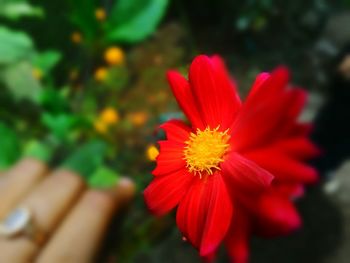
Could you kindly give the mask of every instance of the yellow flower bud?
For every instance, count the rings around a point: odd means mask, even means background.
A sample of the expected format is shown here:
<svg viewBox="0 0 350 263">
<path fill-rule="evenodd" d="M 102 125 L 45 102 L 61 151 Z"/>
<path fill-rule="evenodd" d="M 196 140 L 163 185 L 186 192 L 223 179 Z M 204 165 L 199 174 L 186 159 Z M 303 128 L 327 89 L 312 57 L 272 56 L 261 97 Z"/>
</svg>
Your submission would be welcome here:
<svg viewBox="0 0 350 263">
<path fill-rule="evenodd" d="M 131 123 L 136 126 L 140 126 L 144 125 L 148 118 L 148 116 L 146 112 L 134 112 L 136 113 L 132 113 L 128 116 Z"/>
<path fill-rule="evenodd" d="M 82 35 L 80 34 L 81 33 L 76 31 L 72 33 L 71 36 L 71 41 L 76 44 L 80 44 L 82 41 Z"/>
<path fill-rule="evenodd" d="M 102 8 L 97 8 L 95 11 L 95 16 L 98 21 L 104 21 L 106 18 L 106 13 L 104 9 Z"/>
<path fill-rule="evenodd" d="M 149 145 L 146 151 L 147 158 L 151 161 L 155 161 L 158 155 L 159 155 L 159 151 L 154 145 L 150 145 L 150 147 Z"/>
<path fill-rule="evenodd" d="M 101 113 L 99 118 L 101 122 L 106 123 L 104 124 L 109 125 L 117 123 L 119 120 L 119 115 L 117 111 L 113 108 L 109 107 L 105 109 L 101 112 Z"/>
<path fill-rule="evenodd" d="M 122 49 L 118 47 L 114 46 L 107 49 L 104 54 L 104 58 L 106 62 L 110 65 L 120 65 L 124 63 L 124 53 Z"/>
<path fill-rule="evenodd" d="M 96 120 L 98 121 L 95 121 L 94 126 L 97 132 L 102 133 L 100 134 L 105 134 L 107 132 L 108 128 L 107 124 L 106 124 L 100 120 Z"/>
<path fill-rule="evenodd" d="M 108 71 L 107 70 L 105 67 L 101 67 L 97 68 L 94 74 L 95 81 L 96 80 L 102 82 L 107 78 Z"/>
</svg>

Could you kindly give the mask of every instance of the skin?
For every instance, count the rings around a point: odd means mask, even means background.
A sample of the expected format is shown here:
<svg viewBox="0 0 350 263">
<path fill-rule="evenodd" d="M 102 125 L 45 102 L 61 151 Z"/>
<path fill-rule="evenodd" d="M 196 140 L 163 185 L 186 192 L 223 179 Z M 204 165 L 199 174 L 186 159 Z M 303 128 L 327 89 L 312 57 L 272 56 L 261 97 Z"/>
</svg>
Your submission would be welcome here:
<svg viewBox="0 0 350 263">
<path fill-rule="evenodd" d="M 115 187 L 103 190 L 89 189 L 84 183 L 81 177 L 71 171 L 60 169 L 50 172 L 43 162 L 32 159 L 23 159 L 7 171 L 0 172 L 0 221 L 16 207 L 26 207 L 32 212 L 36 235 L 31 236 L 23 234 L 10 238 L 0 236 L 1 262 L 25 263 L 30 262 L 63 262 L 67 263 L 74 262 L 92 262 L 97 253 L 102 240 L 110 222 L 117 210 L 131 200 L 135 191 L 135 187 L 131 180 L 126 178 L 120 179 Z"/>
</svg>

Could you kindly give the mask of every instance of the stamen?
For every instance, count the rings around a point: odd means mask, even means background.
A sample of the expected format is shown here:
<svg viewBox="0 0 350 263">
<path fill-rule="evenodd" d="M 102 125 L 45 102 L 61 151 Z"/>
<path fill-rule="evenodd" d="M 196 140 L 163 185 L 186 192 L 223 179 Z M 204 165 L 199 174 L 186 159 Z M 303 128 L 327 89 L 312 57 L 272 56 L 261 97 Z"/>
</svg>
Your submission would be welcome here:
<svg viewBox="0 0 350 263">
<path fill-rule="evenodd" d="M 204 174 L 212 175 L 216 170 L 220 170 L 219 164 L 223 161 L 224 156 L 229 149 L 228 141 L 231 135 L 228 135 L 229 129 L 222 132 L 218 130 L 220 129 L 219 125 L 217 128 L 211 130 L 208 126 L 204 131 L 197 129 L 196 133 L 190 133 L 189 140 L 185 142 L 184 159 L 186 162 L 186 166 L 190 172 L 200 176 L 201 179 Z"/>
</svg>

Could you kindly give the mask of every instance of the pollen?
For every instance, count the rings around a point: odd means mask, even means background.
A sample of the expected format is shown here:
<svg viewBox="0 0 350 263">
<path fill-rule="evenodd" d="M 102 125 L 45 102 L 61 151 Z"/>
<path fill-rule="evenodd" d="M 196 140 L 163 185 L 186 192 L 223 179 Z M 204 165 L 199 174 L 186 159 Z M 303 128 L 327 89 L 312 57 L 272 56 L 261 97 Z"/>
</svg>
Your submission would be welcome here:
<svg viewBox="0 0 350 263">
<path fill-rule="evenodd" d="M 188 140 L 185 143 L 184 158 L 188 170 L 196 175 L 198 175 L 202 178 L 203 175 L 207 174 L 212 175 L 216 170 L 220 170 L 219 164 L 223 162 L 225 154 L 229 151 L 229 146 L 228 141 L 230 137 L 228 133 L 229 129 L 223 131 L 219 131 L 219 127 L 211 130 L 208 126 L 205 130 L 201 130 L 197 129 L 196 133 L 191 133 Z"/>
</svg>

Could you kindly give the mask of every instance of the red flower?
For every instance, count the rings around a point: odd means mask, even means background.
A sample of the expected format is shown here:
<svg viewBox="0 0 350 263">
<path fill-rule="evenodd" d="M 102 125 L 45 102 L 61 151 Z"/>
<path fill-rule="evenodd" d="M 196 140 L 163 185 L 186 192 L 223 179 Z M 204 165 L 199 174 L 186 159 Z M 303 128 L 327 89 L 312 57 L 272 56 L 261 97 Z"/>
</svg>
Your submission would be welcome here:
<svg viewBox="0 0 350 263">
<path fill-rule="evenodd" d="M 295 172 L 302 178 L 301 182 L 315 180 L 315 175 L 298 162 L 294 163 L 288 157 L 285 161 L 279 153 L 286 150 L 286 156 L 300 155 L 299 151 L 293 148 L 295 143 L 283 140 L 305 130 L 306 126 L 294 124 L 295 114 L 298 110 L 291 107 L 295 104 L 291 94 L 297 93 L 294 89 L 285 89 L 288 82 L 288 71 L 284 68 L 279 68 L 270 75 L 265 73 L 259 75 L 246 102 L 242 104 L 237 93 L 236 88 L 219 57 L 198 56 L 191 65 L 188 81 L 175 71 L 168 72 L 168 79 L 173 92 L 180 106 L 191 123 L 191 127 L 178 120 L 169 121 L 161 126 L 166 132 L 167 140 L 160 142 L 160 153 L 157 159 L 157 166 L 153 173 L 155 178 L 144 192 L 145 200 L 150 210 L 157 215 L 163 215 L 178 205 L 177 223 L 183 235 L 199 250 L 202 257 L 211 258 L 221 241 L 227 236 L 227 244 L 232 240 L 227 235 L 228 231 L 238 237 L 246 236 L 240 240 L 247 240 L 249 231 L 245 231 L 245 225 L 250 228 L 250 210 L 260 211 L 261 195 L 266 192 L 273 178 L 272 173 L 277 171 L 280 178 L 289 178 L 292 183 Z M 271 163 L 268 167 L 269 156 L 264 156 L 266 150 L 271 156 L 289 167 L 280 173 Z M 233 250 L 244 258 L 244 242 L 237 248 L 235 240 Z"/>
<path fill-rule="evenodd" d="M 305 161 L 316 156 L 320 153 L 307 137 L 310 131 L 310 124 L 298 122 L 298 118 L 306 100 L 306 94 L 303 90 L 295 88 L 290 91 L 289 95 L 290 99 L 289 107 L 285 110 L 285 117 L 281 123 L 274 139 L 270 144 L 250 152 L 245 153 L 244 156 L 252 160 L 275 175 L 272 186 L 259 196 L 258 201 L 247 198 L 243 200 L 244 206 L 240 206 L 240 211 L 236 211 L 241 221 L 232 222 L 230 231 L 226 239 L 226 244 L 229 253 L 234 263 L 244 263 L 248 262 L 249 249 L 249 239 L 252 233 L 267 237 L 271 237 L 288 234 L 301 226 L 301 220 L 293 202 L 297 198 L 304 194 L 304 184 L 313 183 L 317 181 L 317 172 L 311 167 L 305 164 Z"/>
</svg>

